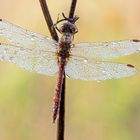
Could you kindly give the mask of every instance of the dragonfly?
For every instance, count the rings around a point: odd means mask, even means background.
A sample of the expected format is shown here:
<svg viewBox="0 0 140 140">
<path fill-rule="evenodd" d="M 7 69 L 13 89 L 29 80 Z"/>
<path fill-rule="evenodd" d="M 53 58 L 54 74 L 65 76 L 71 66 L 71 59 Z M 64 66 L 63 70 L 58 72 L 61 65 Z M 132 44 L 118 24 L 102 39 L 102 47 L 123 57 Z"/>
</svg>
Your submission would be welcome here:
<svg viewBox="0 0 140 140">
<path fill-rule="evenodd" d="M 5 20 L 0 19 L 0 35 L 8 40 L 8 44 L 0 43 L 0 59 L 11 62 L 22 68 L 26 69 L 28 71 L 51 76 L 58 75 L 56 84 L 55 93 L 53 100 L 53 123 L 57 119 L 58 113 L 61 97 L 62 86 L 63 82 L 64 74 L 70 78 L 82 80 L 97 80 L 97 81 L 110 79 L 114 79 L 131 76 L 137 73 L 136 69 L 133 65 L 129 64 L 118 63 L 110 62 L 108 60 L 132 54 L 136 52 L 140 51 L 140 40 L 136 39 L 122 40 L 118 41 L 106 42 L 86 42 L 75 44 L 73 44 L 74 39 L 74 35 L 78 32 L 75 22 L 80 18 L 76 16 L 73 18 L 68 18 L 64 16 L 64 18 L 60 20 L 55 24 L 55 28 L 61 35 L 58 42 L 46 36 L 26 30 Z M 59 28 L 57 24 L 60 24 Z"/>
</svg>

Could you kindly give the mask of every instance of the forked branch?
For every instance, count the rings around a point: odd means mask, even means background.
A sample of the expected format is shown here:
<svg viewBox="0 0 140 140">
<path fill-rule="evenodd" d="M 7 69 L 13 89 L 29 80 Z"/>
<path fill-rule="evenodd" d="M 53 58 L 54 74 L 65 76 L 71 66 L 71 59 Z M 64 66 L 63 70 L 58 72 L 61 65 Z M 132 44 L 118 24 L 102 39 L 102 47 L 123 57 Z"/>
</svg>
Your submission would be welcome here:
<svg viewBox="0 0 140 140">
<path fill-rule="evenodd" d="M 57 130 L 57 140 L 64 140 L 64 136 L 65 124 L 65 74 L 64 72 L 64 76 L 62 88 L 61 98 L 60 105 L 59 116 Z M 59 39 L 56 31 L 53 25 L 53 22 L 51 17 L 49 11 L 46 1 L 47 0 L 39 0 L 40 2 L 41 7 L 45 18 L 47 24 L 52 37 L 54 40 L 58 41 L 58 39 Z M 75 9 L 77 1 L 78 0 L 72 0 L 69 14 L 69 18 L 73 18 L 74 16 Z"/>
</svg>

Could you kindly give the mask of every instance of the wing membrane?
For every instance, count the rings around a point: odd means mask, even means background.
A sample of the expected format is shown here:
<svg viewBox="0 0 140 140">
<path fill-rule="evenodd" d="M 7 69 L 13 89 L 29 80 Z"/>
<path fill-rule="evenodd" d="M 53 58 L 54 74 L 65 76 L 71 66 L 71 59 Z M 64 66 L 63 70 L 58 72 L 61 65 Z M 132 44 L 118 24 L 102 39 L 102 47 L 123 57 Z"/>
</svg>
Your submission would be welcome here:
<svg viewBox="0 0 140 140">
<path fill-rule="evenodd" d="M 15 46 L 3 44 L 0 44 L 0 59 L 3 60 L 8 61 L 14 63 L 20 67 L 21 67 L 32 72 L 41 73 L 41 74 L 54 75 L 58 72 L 58 68 L 57 61 L 55 53 L 50 52 L 46 52 L 34 49 L 26 49 L 22 47 Z"/>
<path fill-rule="evenodd" d="M 51 51 L 55 52 L 56 50 L 57 43 L 53 40 L 48 37 L 32 32 L 17 26 L 8 22 L 4 20 L 0 20 L 0 36 L 6 37 L 10 42 L 12 44 L 17 46 L 21 46 L 25 48 L 37 48 L 41 50 L 44 50 Z"/>
<path fill-rule="evenodd" d="M 132 65 L 128 64 L 115 63 L 109 62 L 99 62 L 87 60 L 77 59 L 78 58 L 73 59 L 73 58 L 69 60 L 65 68 L 65 72 L 68 77 L 76 79 L 85 80 L 99 80 L 114 79 L 123 77 L 127 77 L 133 75 L 137 72 L 135 68 Z"/>
<path fill-rule="evenodd" d="M 97 59 L 102 60 L 116 58 L 127 55 L 134 53 L 140 50 L 140 40 L 132 39 L 134 40 L 126 40 L 110 42 L 88 43 L 84 43 L 76 44 L 75 47 L 71 48 L 71 54 L 73 55 L 82 57 L 90 59 Z"/>
</svg>

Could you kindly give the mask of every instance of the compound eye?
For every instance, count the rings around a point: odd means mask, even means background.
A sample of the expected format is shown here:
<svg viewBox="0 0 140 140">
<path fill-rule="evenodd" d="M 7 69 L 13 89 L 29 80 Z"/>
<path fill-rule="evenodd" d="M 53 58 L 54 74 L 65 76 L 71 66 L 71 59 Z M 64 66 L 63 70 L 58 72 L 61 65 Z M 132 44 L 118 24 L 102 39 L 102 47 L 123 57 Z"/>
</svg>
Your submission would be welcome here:
<svg viewBox="0 0 140 140">
<path fill-rule="evenodd" d="M 71 29 L 72 33 L 75 33 L 76 29 L 76 28 L 75 24 L 72 24 Z"/>
</svg>

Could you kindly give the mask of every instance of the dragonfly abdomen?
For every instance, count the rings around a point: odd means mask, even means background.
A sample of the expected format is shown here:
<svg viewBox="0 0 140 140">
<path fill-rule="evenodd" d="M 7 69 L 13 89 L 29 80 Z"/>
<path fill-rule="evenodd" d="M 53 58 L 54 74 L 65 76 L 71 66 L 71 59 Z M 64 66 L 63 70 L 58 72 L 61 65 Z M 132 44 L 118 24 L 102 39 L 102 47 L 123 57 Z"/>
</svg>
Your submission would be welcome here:
<svg viewBox="0 0 140 140">
<path fill-rule="evenodd" d="M 55 94 L 53 100 L 53 123 L 54 123 L 57 117 L 58 112 L 60 104 L 61 96 L 62 87 L 63 81 L 63 77 L 64 71 L 65 61 L 66 63 L 65 59 L 60 58 L 59 65 L 59 69 L 57 82 L 55 90 Z"/>
<path fill-rule="evenodd" d="M 58 112 L 60 104 L 61 96 L 62 87 L 63 81 L 64 69 L 66 62 L 69 57 L 69 54 L 72 41 L 72 34 L 68 33 L 64 33 L 60 39 L 58 47 L 58 52 L 57 54 L 59 59 L 58 61 L 59 69 L 57 82 L 55 90 L 55 95 L 53 99 L 54 103 L 53 101 L 53 121 L 54 123 L 57 117 Z"/>
</svg>

